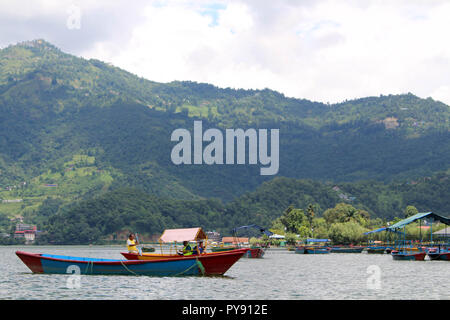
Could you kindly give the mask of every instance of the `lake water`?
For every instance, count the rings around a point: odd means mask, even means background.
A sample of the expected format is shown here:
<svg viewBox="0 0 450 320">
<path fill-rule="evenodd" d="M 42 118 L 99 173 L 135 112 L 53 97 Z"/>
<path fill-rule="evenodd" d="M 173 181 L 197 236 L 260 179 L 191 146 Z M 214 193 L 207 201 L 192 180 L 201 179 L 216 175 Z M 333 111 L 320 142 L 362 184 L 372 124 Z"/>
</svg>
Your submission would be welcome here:
<svg viewBox="0 0 450 320">
<path fill-rule="evenodd" d="M 33 274 L 15 254 L 15 250 L 89 257 L 123 259 L 120 253 L 124 248 L 113 246 L 28 246 L 24 247 L 12 246 L 2 246 L 0 250 L 0 299 L 88 299 L 99 300 L 108 299 L 195 300 L 227 300 L 264 299 L 281 300 L 326 299 L 450 299 L 450 263 L 446 261 L 394 261 L 390 255 L 348 254 L 303 255 L 283 250 L 268 250 L 263 259 L 252 259 L 242 258 L 222 277 L 178 277 L 112 276 L 82 276 L 79 288 L 71 288 L 67 284 L 70 275 L 49 275 Z"/>
</svg>

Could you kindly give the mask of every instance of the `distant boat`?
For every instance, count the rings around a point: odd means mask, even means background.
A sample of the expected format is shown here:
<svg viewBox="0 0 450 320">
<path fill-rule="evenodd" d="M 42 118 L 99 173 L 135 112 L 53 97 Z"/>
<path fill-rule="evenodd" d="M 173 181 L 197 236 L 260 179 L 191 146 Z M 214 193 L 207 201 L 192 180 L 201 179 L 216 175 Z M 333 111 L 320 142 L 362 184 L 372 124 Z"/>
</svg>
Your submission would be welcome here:
<svg viewBox="0 0 450 320">
<path fill-rule="evenodd" d="M 430 260 L 443 260 L 450 261 L 450 250 L 446 248 L 428 248 L 427 253 L 428 257 L 429 255 Z"/>
<path fill-rule="evenodd" d="M 211 247 L 211 251 L 214 252 L 220 252 L 234 250 L 238 248 L 234 246 L 214 246 L 216 247 Z"/>
<path fill-rule="evenodd" d="M 331 253 L 360 253 L 363 251 L 364 247 L 362 246 L 332 246 L 331 249 Z"/>
<path fill-rule="evenodd" d="M 392 250 L 391 254 L 394 260 L 405 260 L 418 261 L 422 261 L 424 260 L 427 253 L 423 251 L 424 252 L 412 252 L 404 251 Z"/>
<path fill-rule="evenodd" d="M 16 254 L 33 273 L 56 274 L 71 274 L 78 269 L 80 275 L 135 275 L 158 276 L 194 276 L 216 274 L 224 274 L 234 262 L 227 265 L 222 264 L 220 268 L 210 268 L 209 263 L 200 261 L 195 256 L 185 257 L 182 256 L 175 259 L 147 260 L 128 260 L 106 259 L 89 258 L 58 255 L 29 253 L 17 251 Z M 243 250 L 236 254 L 228 261 L 237 261 L 247 250 Z"/>
<path fill-rule="evenodd" d="M 384 254 L 386 250 L 386 247 L 384 246 L 373 246 L 371 247 L 367 247 L 367 253 L 370 254 Z"/>
<path fill-rule="evenodd" d="M 254 248 L 252 248 L 248 249 L 247 253 L 244 255 L 248 258 L 262 258 L 264 256 L 265 252 L 266 251 L 262 248 L 258 247 Z"/>
<path fill-rule="evenodd" d="M 304 254 L 305 252 L 305 247 L 303 246 L 299 246 L 295 248 L 295 253 L 298 254 Z"/>
<path fill-rule="evenodd" d="M 304 244 L 297 247 L 295 252 L 299 254 L 326 254 L 331 252 L 331 247 L 324 245 L 327 243 L 331 241 L 328 239 L 305 239 Z"/>
<path fill-rule="evenodd" d="M 331 252 L 331 248 L 329 247 L 321 247 L 317 246 L 317 247 L 312 246 L 310 247 L 305 247 L 305 254 L 327 254 Z"/>
</svg>

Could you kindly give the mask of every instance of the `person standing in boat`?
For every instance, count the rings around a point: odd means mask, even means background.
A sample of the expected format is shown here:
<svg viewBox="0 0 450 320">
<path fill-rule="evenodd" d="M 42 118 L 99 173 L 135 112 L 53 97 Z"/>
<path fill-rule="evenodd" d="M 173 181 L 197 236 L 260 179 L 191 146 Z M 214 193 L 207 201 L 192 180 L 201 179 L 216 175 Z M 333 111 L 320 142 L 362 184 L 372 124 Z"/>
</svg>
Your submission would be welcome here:
<svg viewBox="0 0 450 320">
<path fill-rule="evenodd" d="M 133 233 L 132 232 L 129 236 L 129 238 L 127 240 L 127 248 L 129 253 L 139 253 L 139 252 L 136 246 L 140 243 L 135 238 Z"/>
</svg>

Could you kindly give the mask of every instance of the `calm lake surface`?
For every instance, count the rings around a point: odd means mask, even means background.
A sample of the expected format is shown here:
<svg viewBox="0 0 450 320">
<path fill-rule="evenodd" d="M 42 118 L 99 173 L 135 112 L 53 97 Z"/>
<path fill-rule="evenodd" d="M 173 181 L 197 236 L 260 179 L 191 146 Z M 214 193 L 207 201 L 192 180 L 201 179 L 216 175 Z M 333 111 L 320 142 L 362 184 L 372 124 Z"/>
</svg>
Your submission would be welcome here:
<svg viewBox="0 0 450 320">
<path fill-rule="evenodd" d="M 80 288 L 69 288 L 67 284 L 70 275 L 47 275 L 33 274 L 15 254 L 16 250 L 32 252 L 103 258 L 124 258 L 119 254 L 126 248 L 115 246 L 0 246 L 0 299 L 91 299 L 95 300 L 110 299 L 127 299 L 177 300 L 188 299 L 215 300 L 271 299 L 278 300 L 327 299 L 420 299 L 446 300 L 450 299 L 450 263 L 446 261 L 394 261 L 390 255 L 348 254 L 301 255 L 285 250 L 268 250 L 263 259 L 252 259 L 242 258 L 222 277 L 181 277 L 177 278 L 163 277 L 128 276 L 81 276 Z"/>
</svg>

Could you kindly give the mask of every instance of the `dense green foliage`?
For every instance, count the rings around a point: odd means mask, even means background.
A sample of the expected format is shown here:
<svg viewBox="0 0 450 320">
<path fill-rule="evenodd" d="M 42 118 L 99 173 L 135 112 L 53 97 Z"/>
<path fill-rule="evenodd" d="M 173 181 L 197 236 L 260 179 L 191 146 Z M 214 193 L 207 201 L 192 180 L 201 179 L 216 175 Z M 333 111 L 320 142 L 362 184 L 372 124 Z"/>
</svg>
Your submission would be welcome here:
<svg viewBox="0 0 450 320">
<path fill-rule="evenodd" d="M 217 230 L 226 235 L 232 235 L 232 229 L 241 225 L 256 224 L 270 228 L 277 233 L 298 234 L 304 237 L 328 237 L 339 243 L 360 241 L 363 232 L 386 225 L 388 221 L 395 221 L 404 217 L 406 206 L 403 199 L 422 191 L 421 183 L 410 186 L 403 194 L 398 191 L 398 185 L 394 184 L 386 185 L 378 184 L 371 190 L 370 197 L 383 202 L 383 197 L 377 198 L 377 194 L 397 192 L 396 196 L 400 207 L 395 211 L 376 211 L 387 206 L 382 203 L 375 203 L 372 209 L 356 199 L 352 201 L 343 201 L 340 196 L 343 190 L 335 191 L 332 185 L 305 180 L 298 180 L 286 178 L 277 178 L 264 184 L 256 190 L 225 204 L 218 200 L 181 200 L 157 197 L 135 189 L 118 189 L 92 199 L 66 204 L 56 199 L 47 199 L 38 209 L 33 222 L 38 224 L 39 228 L 50 232 L 41 242 L 64 243 L 86 243 L 99 242 L 107 236 L 124 230 L 137 232 L 148 235 L 161 234 L 165 228 L 175 228 L 201 226 L 207 230 Z M 436 206 L 433 211 L 442 213 L 448 205 L 448 198 L 441 198 L 439 194 L 434 200 Z M 418 207 L 428 211 L 427 203 L 433 200 L 433 194 L 429 193 L 426 203 L 418 203 Z"/>
</svg>

